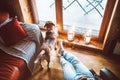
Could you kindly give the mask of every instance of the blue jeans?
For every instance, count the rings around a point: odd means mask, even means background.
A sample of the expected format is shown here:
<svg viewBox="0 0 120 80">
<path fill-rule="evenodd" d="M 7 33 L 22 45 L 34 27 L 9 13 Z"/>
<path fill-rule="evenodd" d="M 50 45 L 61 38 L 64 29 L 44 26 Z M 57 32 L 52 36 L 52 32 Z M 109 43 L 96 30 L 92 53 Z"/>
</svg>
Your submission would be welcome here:
<svg viewBox="0 0 120 80">
<path fill-rule="evenodd" d="M 86 76 L 87 78 L 87 80 L 94 80 L 94 78 L 92 74 L 89 70 L 77 57 L 73 55 L 69 52 L 66 52 L 66 51 L 62 54 L 64 55 L 60 57 L 60 61 L 63 69 L 64 75 L 65 80 L 76 80 L 80 77 L 82 76 Z M 72 66 L 69 65 L 72 64 Z"/>
</svg>

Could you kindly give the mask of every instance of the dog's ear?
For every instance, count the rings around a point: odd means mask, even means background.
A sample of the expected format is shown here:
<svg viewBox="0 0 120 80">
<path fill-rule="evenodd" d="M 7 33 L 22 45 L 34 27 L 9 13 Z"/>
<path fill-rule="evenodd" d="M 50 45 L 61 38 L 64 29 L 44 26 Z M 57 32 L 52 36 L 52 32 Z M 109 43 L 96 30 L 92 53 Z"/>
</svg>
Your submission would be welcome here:
<svg viewBox="0 0 120 80">
<path fill-rule="evenodd" d="M 44 26 L 44 28 L 46 28 L 50 25 L 49 24 L 47 21 Z"/>
<path fill-rule="evenodd" d="M 46 24 L 45 23 L 44 28 L 47 28 Z"/>
</svg>

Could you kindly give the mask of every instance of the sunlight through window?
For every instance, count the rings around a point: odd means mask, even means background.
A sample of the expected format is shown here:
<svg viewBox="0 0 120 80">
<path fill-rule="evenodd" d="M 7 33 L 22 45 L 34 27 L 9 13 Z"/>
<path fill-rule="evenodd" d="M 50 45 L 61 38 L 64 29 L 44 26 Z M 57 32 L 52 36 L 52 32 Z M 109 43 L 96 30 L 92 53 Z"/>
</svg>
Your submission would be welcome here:
<svg viewBox="0 0 120 80">
<path fill-rule="evenodd" d="M 104 13 L 106 6 L 107 0 L 62 0 L 63 12 L 63 30 L 68 31 L 69 31 L 70 28 L 68 27 L 71 27 L 73 24 L 75 28 L 75 33 L 85 34 L 86 30 L 91 29 L 92 29 L 92 36 L 98 36 L 99 34 L 100 29 L 102 21 L 104 14 Z"/>
<path fill-rule="evenodd" d="M 55 23 L 56 23 L 56 19 L 55 10 L 55 4 L 54 0 L 36 0 L 37 9 L 40 23 L 40 25 L 42 28 L 45 23 L 45 21 L 51 21 Z"/>
<path fill-rule="evenodd" d="M 99 33 L 101 26 L 104 14 L 106 8 L 107 0 L 62 0 L 62 4 L 60 5 L 62 5 L 63 21 L 62 20 L 63 24 L 63 30 L 68 32 L 70 28 L 70 27 L 74 25 L 74 30 L 75 28 L 74 32 L 80 34 L 85 34 L 86 32 L 86 30 L 91 29 L 92 31 L 92 36 L 96 36 L 96 38 L 99 34 Z M 55 1 L 58 1 L 56 0 L 36 0 L 38 15 L 39 15 L 40 25 L 43 26 L 45 22 L 49 20 L 54 22 L 55 24 L 56 22 L 56 11 L 57 7 L 55 5 Z"/>
</svg>

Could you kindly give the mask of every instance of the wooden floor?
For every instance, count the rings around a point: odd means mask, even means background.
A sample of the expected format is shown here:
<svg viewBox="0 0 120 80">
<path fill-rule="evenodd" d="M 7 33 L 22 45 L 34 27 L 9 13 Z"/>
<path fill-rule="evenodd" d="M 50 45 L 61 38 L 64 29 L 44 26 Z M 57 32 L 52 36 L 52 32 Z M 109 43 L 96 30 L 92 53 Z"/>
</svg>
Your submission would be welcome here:
<svg viewBox="0 0 120 80">
<path fill-rule="evenodd" d="M 84 64 L 85 65 L 89 68 L 93 68 L 97 73 L 98 74 L 99 74 L 99 70 L 105 67 L 111 70 L 115 75 L 119 77 L 120 80 L 120 59 L 119 59 L 117 55 L 117 57 L 115 56 L 104 56 L 103 54 L 92 51 L 88 51 L 80 49 L 74 49 L 76 48 L 72 49 L 70 48 L 66 48 L 64 49 L 71 52 L 79 58 Z M 45 68 L 40 70 L 38 67 L 39 71 L 38 69 L 35 74 L 29 79 L 32 80 L 64 80 L 64 78 L 62 68 L 59 61 L 59 56 L 58 58 L 54 52 L 51 56 L 50 70 L 46 70 L 48 69 L 45 67 L 43 67 Z M 43 63 L 45 65 L 46 65 L 44 61 Z"/>
</svg>

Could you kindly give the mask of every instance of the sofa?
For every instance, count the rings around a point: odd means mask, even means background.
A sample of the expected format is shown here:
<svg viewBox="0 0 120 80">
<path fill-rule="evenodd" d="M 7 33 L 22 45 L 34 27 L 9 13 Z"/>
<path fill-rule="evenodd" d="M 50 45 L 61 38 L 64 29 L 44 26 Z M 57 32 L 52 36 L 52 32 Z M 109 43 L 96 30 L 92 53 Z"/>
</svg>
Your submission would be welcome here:
<svg viewBox="0 0 120 80">
<path fill-rule="evenodd" d="M 36 58 L 39 52 L 39 49 L 42 44 L 43 38 L 40 30 L 38 26 L 34 24 L 32 24 L 20 22 L 18 20 L 16 17 L 10 17 L 9 12 L 5 11 L 0 11 L 0 80 L 28 80 L 31 75 L 34 68 L 34 61 Z"/>
<path fill-rule="evenodd" d="M 1 49 L 0 50 L 0 80 L 26 80 L 28 77 L 29 76 L 31 75 L 26 63 L 23 59 L 13 56 L 5 52 Z M 2 31 L 1 28 L 2 30 L 2 25 L 3 27 L 2 23 L 4 23 L 4 21 L 10 17 L 9 13 L 5 11 L 0 11 L 0 25 L 1 27 L 0 28 L 1 32 L 0 30 L 0 39 L 2 34 L 3 29 Z M 8 43 L 9 46 L 11 43 Z M 0 40 L 0 44 L 1 43 L 1 39 Z M 1 48 L 1 45 L 0 46 Z"/>
</svg>

